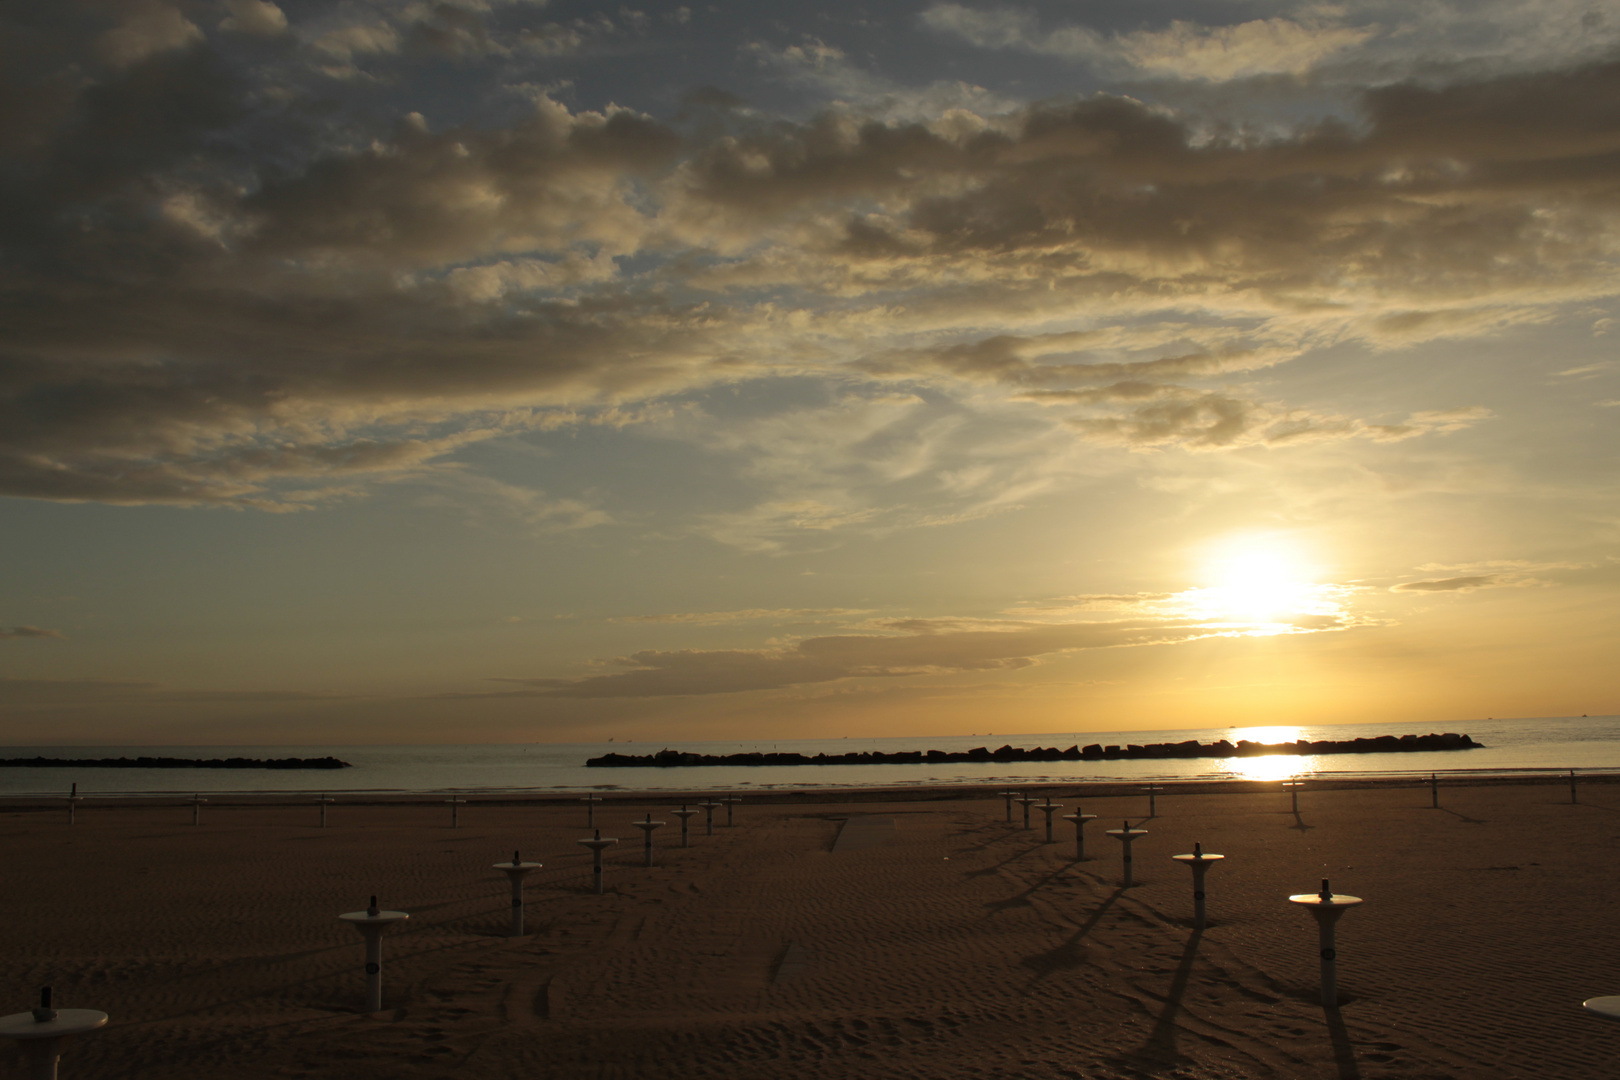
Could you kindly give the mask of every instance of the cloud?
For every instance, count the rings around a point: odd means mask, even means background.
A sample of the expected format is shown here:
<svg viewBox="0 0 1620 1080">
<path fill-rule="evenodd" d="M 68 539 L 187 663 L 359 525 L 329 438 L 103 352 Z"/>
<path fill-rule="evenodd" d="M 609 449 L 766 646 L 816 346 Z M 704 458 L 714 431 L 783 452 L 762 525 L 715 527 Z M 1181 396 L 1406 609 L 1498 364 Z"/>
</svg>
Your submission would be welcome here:
<svg viewBox="0 0 1620 1080">
<path fill-rule="evenodd" d="M 1592 564 L 1566 561 L 1488 560 L 1473 563 L 1453 564 L 1430 563 L 1417 568 L 1425 573 L 1449 572 L 1450 576 L 1400 583 L 1390 587 L 1391 592 L 1438 593 L 1443 592 L 1469 592 L 1489 588 L 1525 588 L 1551 585 L 1550 581 L 1533 576 L 1538 573 L 1590 569 Z"/>
<path fill-rule="evenodd" d="M 0 640 L 13 639 L 64 639 L 64 635 L 56 630 L 24 625 L 9 627 L 0 627 Z"/>
<path fill-rule="evenodd" d="M 268 0 L 226 0 L 224 5 L 229 14 L 219 25 L 222 30 L 265 36 L 275 36 L 285 31 L 288 25 L 286 15 L 278 5 Z"/>
<path fill-rule="evenodd" d="M 266 42 L 245 31 L 276 20 L 246 0 L 223 9 L 243 32 L 197 36 L 178 7 L 128 4 L 117 22 L 54 25 L 3 73 L 0 232 L 13 270 L 0 311 L 0 495 L 55 500 L 301 510 L 361 496 L 383 483 L 436 484 L 479 445 L 652 402 L 756 382 L 812 380 L 833 391 L 811 406 L 766 421 L 659 430 L 735 462 L 753 497 L 702 508 L 698 531 L 756 552 L 851 528 L 927 527 L 997 513 L 1047 492 L 1075 462 L 1070 444 L 1205 452 L 1351 438 L 1388 441 L 1442 434 L 1485 418 L 1466 403 L 1402 418 L 1342 415 L 1293 405 L 1260 377 L 1311 350 L 1348 344 L 1383 350 L 1498 332 L 1619 289 L 1620 219 L 1606 194 L 1607 158 L 1620 149 L 1620 64 L 1380 85 L 1357 96 L 1356 122 L 1308 121 L 1260 137 L 1116 93 L 1019 105 L 933 86 L 856 85 L 857 65 L 826 42 L 755 50 L 768 71 L 847 80 L 851 100 L 799 121 L 730 108 L 687 131 L 622 107 L 574 108 L 547 94 L 474 123 L 379 105 L 419 64 L 448 63 L 510 104 L 522 20 L 486 11 L 339 5 Z M 613 517 L 598 500 L 485 490 L 549 526 L 573 527 Z M 1190 36 L 1177 48 L 1259 56 L 1273 29 Z M 317 67 L 354 69 L 340 86 Z M 626 15 L 611 32 L 640 34 Z"/>
<path fill-rule="evenodd" d="M 126 6 L 123 20 L 116 26 L 102 33 L 93 43 L 93 50 L 100 59 L 115 69 L 128 68 L 156 54 L 181 49 L 204 40 L 203 32 L 175 7 L 153 0 L 138 0 Z"/>
<path fill-rule="evenodd" d="M 1214 26 L 1183 20 L 1132 29 L 1099 30 L 1080 23 L 1044 25 L 1032 10 L 1014 6 L 972 7 L 952 2 L 936 3 L 921 13 L 924 27 L 983 49 L 1010 50 L 1065 59 L 1112 77 L 1218 82 L 1274 76 L 1305 77 L 1338 83 L 1387 83 L 1441 72 L 1474 77 L 1589 62 L 1611 55 L 1620 38 L 1620 23 L 1585 0 L 1553 0 L 1530 9 L 1523 5 L 1445 0 L 1419 5 L 1390 5 L 1379 0 L 1304 6 L 1291 14 Z"/>
<path fill-rule="evenodd" d="M 1087 62 L 1116 74 L 1221 81 L 1270 74 L 1303 75 L 1327 58 L 1366 41 L 1377 31 L 1371 27 L 1343 26 L 1328 18 L 1268 18 L 1220 27 L 1177 20 L 1164 29 L 1104 34 L 1081 25 L 1042 30 L 1033 14 L 1008 8 L 976 9 L 945 2 L 924 10 L 922 24 L 984 48 L 1011 49 Z"/>
<path fill-rule="evenodd" d="M 840 635 L 810 638 L 780 649 L 640 651 L 610 662 L 624 670 L 574 679 L 503 679 L 498 681 L 521 684 L 522 689 L 445 695 L 456 698 L 501 697 L 596 698 L 681 696 L 755 691 L 857 678 L 893 678 L 978 671 L 1010 671 L 1038 664 L 1041 658 L 1077 650 L 1183 642 L 1224 632 L 1222 627 L 1191 621 L 1140 619 L 1105 622 L 1049 624 L 967 619 L 889 620 L 882 625 L 900 633 Z M 1339 629 L 1339 620 L 1304 617 L 1300 630 Z"/>
<path fill-rule="evenodd" d="M 145 681 L 55 680 L 0 678 L 0 701 L 18 705 L 123 702 L 131 704 L 154 703 L 269 703 L 331 700 L 333 695 L 293 691 L 267 690 L 189 690 L 168 688 L 159 683 Z"/>
<path fill-rule="evenodd" d="M 417 499 L 418 505 L 457 508 L 475 523 L 486 524 L 496 521 L 516 521 L 539 533 L 561 532 L 609 525 L 614 519 L 601 508 L 581 499 L 549 496 L 543 491 L 478 475 L 453 465 L 446 465 L 416 479 L 429 490 Z"/>
<path fill-rule="evenodd" d="M 794 86 L 817 93 L 825 99 L 854 109 L 864 116 L 882 120 L 922 121 L 968 110 L 980 114 L 1001 114 L 1016 108 L 1016 102 L 979 86 L 958 80 L 938 80 L 921 87 L 906 86 L 869 71 L 852 62 L 844 50 L 809 35 L 796 44 L 779 47 L 756 41 L 744 46 L 742 54 Z"/>
<path fill-rule="evenodd" d="M 753 621 L 769 621 L 781 623 L 840 621 L 869 613 L 869 609 L 823 608 L 785 608 L 781 609 L 750 609 L 716 612 L 693 612 L 609 617 L 608 622 L 631 623 L 651 623 L 693 625 L 724 625 Z"/>
<path fill-rule="evenodd" d="M 68 703 L 83 701 L 101 701 L 126 698 L 155 690 L 159 684 L 149 682 L 121 681 L 21 679 L 0 677 L 0 701 L 18 705 Z"/>
<path fill-rule="evenodd" d="M 1392 592 L 1468 592 L 1504 584 L 1503 579 L 1497 575 L 1474 575 L 1439 579 L 1422 580 L 1398 584 L 1390 587 Z"/>
</svg>

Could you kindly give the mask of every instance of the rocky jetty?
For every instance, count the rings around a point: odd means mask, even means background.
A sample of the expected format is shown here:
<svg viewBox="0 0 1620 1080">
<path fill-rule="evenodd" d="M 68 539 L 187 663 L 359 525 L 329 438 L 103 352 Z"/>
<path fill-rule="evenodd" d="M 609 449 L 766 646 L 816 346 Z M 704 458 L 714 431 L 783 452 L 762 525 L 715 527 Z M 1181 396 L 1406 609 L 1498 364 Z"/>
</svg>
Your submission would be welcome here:
<svg viewBox="0 0 1620 1080">
<path fill-rule="evenodd" d="M 122 768 L 167 769 L 195 768 L 210 769 L 266 769 L 281 770 L 304 769 L 339 769 L 353 766 L 334 757 L 267 759 L 232 758 L 196 759 L 143 756 L 134 758 L 48 758 L 44 757 L 0 759 L 0 767 L 73 768 Z"/>
<path fill-rule="evenodd" d="M 755 752 L 721 755 L 696 754 L 666 749 L 650 755 L 636 756 L 611 753 L 586 760 L 590 767 L 621 767 L 833 765 L 928 763 L 993 763 L 1027 761 L 1097 760 L 1264 756 L 1282 754 L 1309 755 L 1418 752 L 1464 750 L 1481 746 L 1467 735 L 1449 733 L 1315 741 L 1304 740 L 1270 744 L 1241 740 L 1234 744 L 1223 739 L 1206 745 L 1195 740 L 1173 743 L 1072 746 L 1068 749 L 1003 747 L 993 750 L 981 747 L 957 753 L 938 750 L 805 755 L 797 753 Z"/>
</svg>

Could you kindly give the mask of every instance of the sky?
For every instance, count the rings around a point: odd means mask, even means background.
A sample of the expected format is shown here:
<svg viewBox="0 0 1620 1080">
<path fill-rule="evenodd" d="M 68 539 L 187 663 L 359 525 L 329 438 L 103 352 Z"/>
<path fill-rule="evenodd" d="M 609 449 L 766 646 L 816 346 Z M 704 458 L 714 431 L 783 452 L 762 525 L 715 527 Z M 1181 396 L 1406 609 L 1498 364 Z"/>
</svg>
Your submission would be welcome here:
<svg viewBox="0 0 1620 1080">
<path fill-rule="evenodd" d="M 27 0 L 0 8 L 0 741 L 9 745 L 570 742 L 952 735 L 1387 722 L 1415 731 L 1466 730 L 1469 718 L 1620 713 L 1620 483 L 1620 0 L 965 2 L 598 4 L 572 0 Z"/>
</svg>

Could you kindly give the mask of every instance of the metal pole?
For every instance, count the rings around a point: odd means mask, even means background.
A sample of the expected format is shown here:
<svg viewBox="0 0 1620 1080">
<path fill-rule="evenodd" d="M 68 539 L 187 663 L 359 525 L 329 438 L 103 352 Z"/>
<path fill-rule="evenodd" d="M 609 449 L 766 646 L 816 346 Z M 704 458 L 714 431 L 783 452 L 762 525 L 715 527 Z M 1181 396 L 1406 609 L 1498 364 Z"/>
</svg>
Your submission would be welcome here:
<svg viewBox="0 0 1620 1080">
<path fill-rule="evenodd" d="M 31 1080 L 58 1080 L 58 1064 L 63 1040 L 58 1038 L 31 1039 L 28 1052 L 31 1059 Z"/>
<path fill-rule="evenodd" d="M 365 940 L 366 954 L 365 972 L 367 979 L 367 1012 L 373 1013 L 382 1011 L 381 949 L 382 926 L 364 926 L 363 931 Z M 367 910 L 368 915 L 375 918 L 380 912 L 376 897 L 373 895 Z"/>
<path fill-rule="evenodd" d="M 1431 773 L 1431 804 L 1432 808 L 1439 808 L 1437 773 Z"/>
<path fill-rule="evenodd" d="M 1336 960 L 1335 929 L 1336 911 L 1319 919 L 1319 944 L 1321 956 L 1321 1003 L 1328 1008 L 1335 1008 L 1337 1003 Z"/>
<path fill-rule="evenodd" d="M 367 934 L 366 942 L 367 1011 L 373 1013 L 382 1011 L 381 944 L 381 933 Z"/>
</svg>

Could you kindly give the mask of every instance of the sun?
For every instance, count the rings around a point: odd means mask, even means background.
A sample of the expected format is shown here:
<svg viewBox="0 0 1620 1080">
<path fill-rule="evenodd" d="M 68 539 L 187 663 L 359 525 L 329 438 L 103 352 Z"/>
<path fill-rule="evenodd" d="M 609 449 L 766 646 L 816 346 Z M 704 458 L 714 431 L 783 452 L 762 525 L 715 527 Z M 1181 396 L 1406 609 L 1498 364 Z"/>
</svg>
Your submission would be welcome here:
<svg viewBox="0 0 1620 1080">
<path fill-rule="evenodd" d="M 1238 632 L 1256 634 L 1289 632 L 1301 617 L 1340 614 L 1335 587 L 1317 582 L 1318 572 L 1304 557 L 1297 546 L 1286 538 L 1264 535 L 1246 535 L 1227 539 L 1207 550 L 1200 575 L 1208 584 L 1180 594 L 1189 607 L 1201 617 L 1220 620 L 1245 627 Z"/>
</svg>

